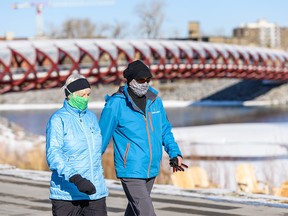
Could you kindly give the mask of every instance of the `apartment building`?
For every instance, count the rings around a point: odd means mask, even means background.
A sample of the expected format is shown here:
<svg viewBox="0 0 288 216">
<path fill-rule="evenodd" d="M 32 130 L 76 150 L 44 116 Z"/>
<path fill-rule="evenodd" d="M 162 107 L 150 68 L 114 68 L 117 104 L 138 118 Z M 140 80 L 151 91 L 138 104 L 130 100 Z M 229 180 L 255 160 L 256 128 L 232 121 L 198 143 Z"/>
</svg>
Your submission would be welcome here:
<svg viewBox="0 0 288 216">
<path fill-rule="evenodd" d="M 202 36 L 200 29 L 200 24 L 197 22 L 189 22 L 188 29 L 189 39 L 205 41 L 209 42 L 235 44 L 243 45 L 247 45 L 272 48 L 288 50 L 288 27 L 281 27 L 276 23 L 271 23 L 264 19 L 260 19 L 253 23 L 248 23 L 242 24 L 232 30 L 232 37 L 216 36 L 211 35 L 207 36 Z"/>
</svg>

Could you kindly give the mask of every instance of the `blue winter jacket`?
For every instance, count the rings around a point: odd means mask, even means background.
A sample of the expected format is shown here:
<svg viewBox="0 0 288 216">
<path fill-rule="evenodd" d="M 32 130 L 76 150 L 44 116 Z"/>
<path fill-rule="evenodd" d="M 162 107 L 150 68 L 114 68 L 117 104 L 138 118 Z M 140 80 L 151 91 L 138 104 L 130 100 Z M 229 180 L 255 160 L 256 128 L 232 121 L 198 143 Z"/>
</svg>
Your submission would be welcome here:
<svg viewBox="0 0 288 216">
<path fill-rule="evenodd" d="M 51 116 L 48 122 L 46 130 L 46 158 L 52 173 L 50 185 L 50 199 L 63 200 L 94 200 L 99 199 L 108 195 L 108 191 L 103 174 L 101 149 L 102 139 L 101 134 L 96 115 L 87 109 L 83 111 L 81 111 L 70 106 L 65 99 L 63 106 Z M 69 182 L 69 178 L 75 174 L 79 174 L 83 177 L 90 180 L 96 188 L 96 194 L 88 195 L 79 191 L 74 183 Z"/>
<path fill-rule="evenodd" d="M 170 158 L 182 155 L 171 131 L 172 127 L 167 118 L 166 113 L 161 100 L 156 90 L 150 87 L 146 95 L 146 114 L 135 105 L 128 93 L 127 83 L 124 87 L 120 87 L 118 92 L 114 94 L 110 97 L 106 96 L 106 103 L 101 115 L 99 123 L 102 135 L 102 153 L 104 153 L 111 138 L 113 136 L 114 148 L 114 162 L 117 178 L 147 178 L 156 177 L 160 170 L 160 165 L 162 157 L 162 151 L 163 145 Z"/>
</svg>

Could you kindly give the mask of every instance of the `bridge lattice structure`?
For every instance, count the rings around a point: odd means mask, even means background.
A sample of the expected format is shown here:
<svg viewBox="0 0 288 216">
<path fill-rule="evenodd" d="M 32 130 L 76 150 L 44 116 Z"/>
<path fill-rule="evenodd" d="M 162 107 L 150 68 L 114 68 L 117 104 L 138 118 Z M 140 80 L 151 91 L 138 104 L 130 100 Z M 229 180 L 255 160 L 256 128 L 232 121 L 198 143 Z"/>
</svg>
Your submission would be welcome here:
<svg viewBox="0 0 288 216">
<path fill-rule="evenodd" d="M 12 91 L 25 91 L 33 89 L 38 89 L 51 88 L 63 85 L 68 76 L 76 72 L 80 73 L 89 79 L 91 84 L 104 83 L 102 84 L 121 82 L 123 78 L 122 74 L 128 63 L 136 59 L 142 59 L 151 69 L 154 79 L 183 79 L 232 78 L 264 80 L 273 80 L 288 81 L 288 54 L 286 51 L 255 47 L 202 42 L 173 40 L 136 40 L 80 39 L 66 39 L 64 40 L 33 40 L 5 41 L 0 43 L 0 93 Z"/>
</svg>

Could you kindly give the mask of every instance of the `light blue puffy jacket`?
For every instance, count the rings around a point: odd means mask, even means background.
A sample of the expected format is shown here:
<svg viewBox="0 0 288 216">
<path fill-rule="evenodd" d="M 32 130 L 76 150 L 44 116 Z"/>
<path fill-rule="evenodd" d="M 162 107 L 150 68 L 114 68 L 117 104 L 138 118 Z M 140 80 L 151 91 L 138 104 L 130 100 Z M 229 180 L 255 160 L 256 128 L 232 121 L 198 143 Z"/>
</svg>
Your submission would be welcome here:
<svg viewBox="0 0 288 216">
<path fill-rule="evenodd" d="M 65 99 L 63 107 L 54 113 L 49 119 L 46 130 L 46 157 L 49 167 L 52 172 L 50 187 L 50 199 L 63 200 L 93 200 L 108 196 L 108 191 L 103 174 L 101 149 L 102 139 L 101 134 L 96 115 L 87 109 L 83 111 L 81 111 L 70 106 Z M 96 188 L 96 193 L 91 195 L 80 192 L 74 184 L 69 182 L 69 178 L 75 174 L 79 174 L 83 177 L 90 180 Z"/>
<path fill-rule="evenodd" d="M 117 178 L 148 178 L 155 177 L 159 174 L 163 145 L 170 158 L 182 155 L 171 131 L 172 127 L 167 118 L 166 113 L 161 100 L 157 95 L 157 91 L 150 86 L 146 96 L 146 114 L 135 105 L 128 93 L 127 83 L 124 87 L 120 87 L 119 91 L 110 97 L 106 97 L 106 103 L 101 115 L 99 123 L 101 130 L 103 141 L 102 153 L 104 153 L 111 138 L 113 136 L 114 148 L 114 161 Z"/>
</svg>

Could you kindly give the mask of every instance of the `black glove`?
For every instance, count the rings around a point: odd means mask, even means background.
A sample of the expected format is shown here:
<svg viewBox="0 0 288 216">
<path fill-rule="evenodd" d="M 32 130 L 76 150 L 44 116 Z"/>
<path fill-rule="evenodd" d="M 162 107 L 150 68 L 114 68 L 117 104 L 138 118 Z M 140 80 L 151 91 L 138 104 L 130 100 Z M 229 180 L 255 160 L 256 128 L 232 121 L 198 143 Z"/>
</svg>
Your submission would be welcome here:
<svg viewBox="0 0 288 216">
<path fill-rule="evenodd" d="M 184 171 L 184 168 L 188 168 L 188 166 L 182 163 L 181 164 L 179 167 L 178 163 L 178 159 L 179 158 L 175 157 L 169 160 L 171 162 L 169 163 L 172 168 L 173 168 L 173 172 L 182 171 Z"/>
<path fill-rule="evenodd" d="M 70 177 L 69 181 L 75 184 L 80 192 L 87 193 L 85 194 L 90 195 L 96 193 L 96 189 L 94 185 L 92 184 L 90 180 L 87 179 L 82 177 L 81 175 L 77 174 Z"/>
</svg>

